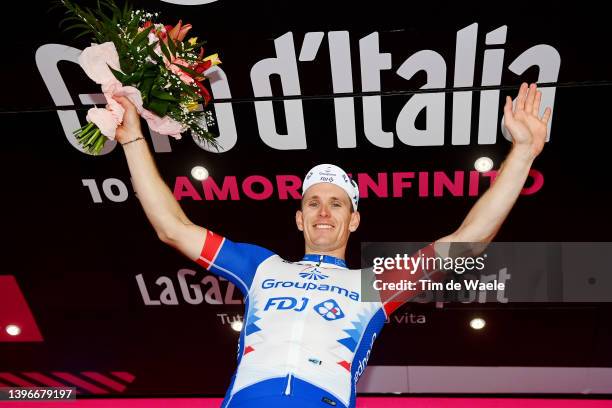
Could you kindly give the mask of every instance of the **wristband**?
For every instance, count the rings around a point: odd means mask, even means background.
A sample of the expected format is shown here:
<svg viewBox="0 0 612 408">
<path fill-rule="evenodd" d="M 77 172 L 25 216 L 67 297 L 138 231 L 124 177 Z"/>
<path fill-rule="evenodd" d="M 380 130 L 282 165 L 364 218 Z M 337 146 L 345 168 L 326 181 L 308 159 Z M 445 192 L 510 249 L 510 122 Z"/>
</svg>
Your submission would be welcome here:
<svg viewBox="0 0 612 408">
<path fill-rule="evenodd" d="M 144 139 L 144 137 L 140 136 L 142 137 L 139 137 L 135 139 L 128 142 L 122 143 L 120 144 L 122 145 L 126 145 L 130 143 L 132 143 L 139 140 Z"/>
</svg>

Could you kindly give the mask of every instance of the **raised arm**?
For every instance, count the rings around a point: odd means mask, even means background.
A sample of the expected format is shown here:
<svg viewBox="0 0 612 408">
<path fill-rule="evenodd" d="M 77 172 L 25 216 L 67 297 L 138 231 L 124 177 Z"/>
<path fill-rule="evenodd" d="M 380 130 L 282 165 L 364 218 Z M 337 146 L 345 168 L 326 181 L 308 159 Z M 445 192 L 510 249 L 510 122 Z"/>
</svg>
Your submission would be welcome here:
<svg viewBox="0 0 612 408">
<path fill-rule="evenodd" d="M 547 107 L 542 117 L 539 116 L 541 93 L 534 84 L 529 85 L 522 83 L 516 101 L 516 105 L 513 110 L 511 97 L 507 97 L 504 109 L 504 124 L 512 136 L 513 142 L 513 147 L 503 163 L 492 185 L 472 208 L 458 229 L 452 234 L 439 240 L 445 242 L 457 242 L 488 243 L 493 239 L 516 201 L 524 185 L 533 161 L 542 150 L 546 141 L 547 125 L 551 115 L 551 109 Z"/>
<path fill-rule="evenodd" d="M 193 260 L 198 258 L 206 237 L 206 230 L 192 223 L 187 217 L 167 185 L 161 177 L 158 171 L 146 140 L 143 136 L 140 125 L 140 118 L 133 104 L 126 97 L 115 97 L 125 110 L 122 126 L 117 127 L 116 140 L 122 145 L 127 161 L 136 193 L 148 219 L 154 228 L 159 238 L 165 243 L 172 246 Z"/>
</svg>

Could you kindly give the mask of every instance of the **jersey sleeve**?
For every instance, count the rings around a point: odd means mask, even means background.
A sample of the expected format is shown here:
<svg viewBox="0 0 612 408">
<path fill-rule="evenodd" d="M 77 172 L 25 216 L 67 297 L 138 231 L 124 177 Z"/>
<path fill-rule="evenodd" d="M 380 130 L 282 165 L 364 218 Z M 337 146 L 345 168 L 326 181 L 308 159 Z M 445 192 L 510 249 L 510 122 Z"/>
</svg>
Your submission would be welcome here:
<svg viewBox="0 0 612 408">
<path fill-rule="evenodd" d="M 257 269 L 260 264 L 271 256 L 275 255 L 272 251 L 256 245 L 244 243 L 236 243 L 222 236 L 207 230 L 205 242 L 199 257 L 196 262 L 211 272 L 228 280 L 233 283 L 242 291 L 245 296 L 247 295 Z"/>
<path fill-rule="evenodd" d="M 393 269 L 385 271 L 380 278 L 381 283 L 391 283 L 414 282 L 416 290 L 399 290 L 391 289 L 379 291 L 380 299 L 387 317 L 388 317 L 403 304 L 413 300 L 424 292 L 418 284 L 420 280 L 427 280 L 433 282 L 441 282 L 447 275 L 444 270 L 430 267 L 426 267 L 424 263 L 420 263 L 413 271 L 409 271 L 402 269 Z M 414 259 L 432 259 L 438 256 L 435 250 L 435 242 L 429 244 L 410 256 Z"/>
</svg>

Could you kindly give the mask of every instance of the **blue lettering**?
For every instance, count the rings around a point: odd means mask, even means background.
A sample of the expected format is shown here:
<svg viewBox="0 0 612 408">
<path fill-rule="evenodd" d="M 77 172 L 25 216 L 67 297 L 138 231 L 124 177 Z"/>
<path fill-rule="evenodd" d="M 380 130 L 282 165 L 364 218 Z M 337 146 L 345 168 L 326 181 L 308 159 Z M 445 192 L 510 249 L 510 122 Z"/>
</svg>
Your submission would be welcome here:
<svg viewBox="0 0 612 408">
<path fill-rule="evenodd" d="M 309 298 L 302 297 L 302 302 L 303 302 L 300 308 L 293 309 L 296 311 L 299 312 L 303 311 L 306 307 L 308 303 Z"/>
<path fill-rule="evenodd" d="M 262 282 L 261 289 L 269 289 L 282 287 L 283 288 L 289 288 L 304 289 L 305 291 L 316 290 L 326 292 L 333 292 L 339 295 L 341 295 L 355 301 L 359 301 L 360 297 L 359 293 L 354 291 L 349 291 L 348 289 L 336 286 L 331 286 L 327 284 L 317 284 L 310 282 L 306 283 L 302 282 L 286 281 L 278 281 L 274 279 L 267 279 Z M 296 305 L 291 306 L 286 308 L 291 308 Z M 271 298 L 274 299 L 282 299 L 280 298 Z"/>
<path fill-rule="evenodd" d="M 269 298 L 267 303 L 265 307 L 264 306 L 264 311 L 267 311 L 271 307 L 276 306 L 276 309 L 280 310 L 284 310 L 294 308 L 297 304 L 297 299 L 290 297 L 276 297 L 272 298 Z"/>
<path fill-rule="evenodd" d="M 301 304 L 299 307 L 295 307 L 299 304 L 297 299 L 292 297 L 273 297 L 269 298 L 264 308 L 264 312 L 271 308 L 275 308 L 277 310 L 294 310 L 299 312 L 303 311 L 306 307 L 308 303 L 309 299 L 305 297 L 301 297 Z"/>
</svg>

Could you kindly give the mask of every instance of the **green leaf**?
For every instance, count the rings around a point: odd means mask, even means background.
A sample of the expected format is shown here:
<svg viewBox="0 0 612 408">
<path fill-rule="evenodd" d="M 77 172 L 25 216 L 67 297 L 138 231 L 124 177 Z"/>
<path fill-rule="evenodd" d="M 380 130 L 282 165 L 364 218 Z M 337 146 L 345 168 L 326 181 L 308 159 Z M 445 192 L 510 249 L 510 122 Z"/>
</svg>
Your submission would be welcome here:
<svg viewBox="0 0 612 408">
<path fill-rule="evenodd" d="M 61 20 L 60 21 L 58 24 L 60 27 L 64 25 L 66 22 L 71 21 L 76 21 L 80 23 L 83 23 L 82 19 L 79 18 L 73 15 L 71 15 Z"/>
<path fill-rule="evenodd" d="M 152 99 L 149 103 L 147 107 L 147 108 L 156 114 L 161 117 L 165 116 L 168 110 L 170 103 L 169 101 L 165 101 L 157 99 Z"/>
<path fill-rule="evenodd" d="M 172 55 L 176 55 L 176 46 L 174 42 L 170 36 L 168 34 L 167 37 L 167 43 L 169 50 Z"/>
<path fill-rule="evenodd" d="M 78 23 L 69 26 L 64 29 L 64 31 L 68 31 L 77 28 L 83 28 L 87 30 L 89 34 L 90 33 L 95 33 L 91 28 L 91 27 L 84 23 Z"/>
<path fill-rule="evenodd" d="M 116 4 L 112 1 L 101 0 L 99 1 L 98 2 L 98 7 L 101 11 L 102 7 L 102 6 L 109 10 L 110 11 L 112 15 L 112 19 L 114 23 L 117 23 L 121 16 L 121 11 Z"/>
<path fill-rule="evenodd" d="M 109 26 L 113 26 L 113 21 L 105 14 L 100 10 L 94 10 L 94 14 L 106 25 Z"/>
<path fill-rule="evenodd" d="M 164 42 L 160 40 L 158 43 L 159 43 L 161 50 L 164 55 L 168 61 L 171 61 L 172 59 L 171 55 L 168 49 L 168 48 Z"/>
<path fill-rule="evenodd" d="M 200 142 L 204 142 L 219 151 L 220 146 L 217 140 L 218 135 L 215 135 L 196 124 L 197 125 L 191 125 L 189 128 L 192 134 L 198 138 Z"/>
<path fill-rule="evenodd" d="M 144 78 L 155 78 L 157 77 L 159 73 L 157 69 L 154 70 L 148 69 L 145 68 L 143 75 Z"/>
<path fill-rule="evenodd" d="M 202 74 L 198 73 L 192 69 L 187 67 L 183 65 L 177 64 L 172 64 L 178 67 L 183 71 L 191 75 L 192 76 L 202 76 Z"/>
<path fill-rule="evenodd" d="M 91 34 L 90 32 L 82 32 L 80 33 L 74 37 L 75 40 L 86 35 Z"/>
<path fill-rule="evenodd" d="M 161 57 L 155 52 L 155 44 L 157 43 L 155 43 L 148 46 L 147 47 L 147 51 L 149 56 L 158 63 L 158 64 L 163 65 L 163 61 Z"/>
<path fill-rule="evenodd" d="M 170 93 L 159 88 L 155 86 L 151 89 L 151 96 L 157 99 L 164 100 L 162 101 L 178 102 L 177 98 L 176 98 L 171 94 Z"/>
<path fill-rule="evenodd" d="M 157 64 L 150 62 L 148 62 L 143 66 L 145 73 L 158 73 L 159 71 L 159 67 Z"/>
<path fill-rule="evenodd" d="M 128 82 L 129 83 L 131 84 L 140 83 L 142 79 L 144 73 L 144 69 L 142 68 L 140 68 L 129 77 Z"/>
<path fill-rule="evenodd" d="M 142 81 L 141 87 L 140 85 L 139 89 L 141 92 L 143 99 L 143 101 L 147 101 L 152 98 L 150 98 L 151 89 L 152 89 L 154 83 L 154 79 L 152 78 L 148 78 L 144 77 L 146 78 Z"/>
<path fill-rule="evenodd" d="M 146 29 L 145 29 L 134 37 L 133 42 L 134 44 L 138 45 L 146 40 L 147 40 L 148 35 L 151 30 L 152 29 L 148 28 Z"/>
<path fill-rule="evenodd" d="M 200 99 L 201 96 L 189 85 L 186 84 L 181 81 L 180 84 L 181 91 L 182 91 L 194 99 Z"/>
<path fill-rule="evenodd" d="M 121 82 L 122 84 L 126 84 L 129 77 L 123 73 L 114 69 L 107 64 L 107 65 L 117 80 Z"/>
<path fill-rule="evenodd" d="M 127 31 L 130 36 L 133 36 L 135 32 L 137 32 L 139 21 L 139 17 L 138 19 L 136 16 L 132 16 L 127 23 Z"/>
<path fill-rule="evenodd" d="M 48 12 L 51 12 L 58 8 L 60 8 L 64 6 L 62 2 L 57 0 L 56 0 L 52 2 L 52 5 L 48 8 Z"/>
</svg>

